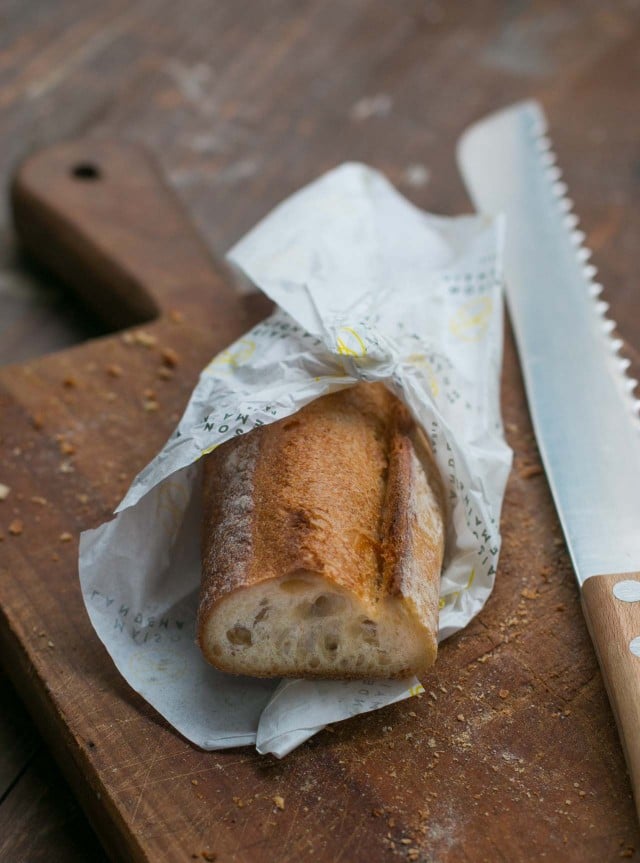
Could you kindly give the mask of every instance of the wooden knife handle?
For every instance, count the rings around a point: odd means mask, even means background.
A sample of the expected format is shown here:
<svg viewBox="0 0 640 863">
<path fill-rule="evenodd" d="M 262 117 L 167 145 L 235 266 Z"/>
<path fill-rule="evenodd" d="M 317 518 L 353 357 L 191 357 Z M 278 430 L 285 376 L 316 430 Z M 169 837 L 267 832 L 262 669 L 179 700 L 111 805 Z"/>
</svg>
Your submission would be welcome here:
<svg viewBox="0 0 640 863">
<path fill-rule="evenodd" d="M 89 138 L 59 144 L 30 156 L 20 167 L 11 186 L 11 200 L 16 231 L 28 253 L 72 288 L 108 324 L 114 328 L 142 323 L 177 309 L 203 327 L 238 329 L 239 314 L 245 304 L 235 289 L 233 277 L 224 263 L 214 261 L 191 226 L 179 201 L 165 184 L 147 152 L 136 145 L 107 139 Z M 268 304 L 263 302 L 263 315 L 268 312 Z"/>
<path fill-rule="evenodd" d="M 582 590 L 582 602 L 587 623 L 595 648 L 622 742 L 631 779 L 636 807 L 640 816 L 640 572 L 622 574 L 592 576 L 584 582 Z"/>
</svg>

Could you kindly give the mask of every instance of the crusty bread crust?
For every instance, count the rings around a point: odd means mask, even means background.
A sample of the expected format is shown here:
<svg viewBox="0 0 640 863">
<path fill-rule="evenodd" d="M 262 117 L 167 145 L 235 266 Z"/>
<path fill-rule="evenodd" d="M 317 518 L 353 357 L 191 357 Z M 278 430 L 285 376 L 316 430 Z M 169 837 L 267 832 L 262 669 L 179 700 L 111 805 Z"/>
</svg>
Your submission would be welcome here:
<svg viewBox="0 0 640 863">
<path fill-rule="evenodd" d="M 331 677 L 344 678 L 401 676 L 424 671 L 436 657 L 439 585 L 444 545 L 443 489 L 427 440 L 402 403 L 381 384 L 362 384 L 315 400 L 293 416 L 226 443 L 205 458 L 203 472 L 202 584 L 198 620 L 198 642 L 206 659 L 222 670 L 259 676 Z"/>
</svg>

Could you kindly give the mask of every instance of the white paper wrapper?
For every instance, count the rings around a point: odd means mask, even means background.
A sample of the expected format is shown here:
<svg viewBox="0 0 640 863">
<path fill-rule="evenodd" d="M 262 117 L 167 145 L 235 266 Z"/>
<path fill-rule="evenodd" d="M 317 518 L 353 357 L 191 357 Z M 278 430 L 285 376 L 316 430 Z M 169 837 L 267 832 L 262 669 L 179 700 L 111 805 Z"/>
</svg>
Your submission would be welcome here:
<svg viewBox="0 0 640 863">
<path fill-rule="evenodd" d="M 363 165 L 346 163 L 286 200 L 231 250 L 229 258 L 279 305 L 276 312 L 212 360 L 201 376 L 179 426 L 161 452 L 136 478 L 111 522 L 81 535 L 80 578 L 89 618 L 124 678 L 184 736 L 206 750 L 254 743 L 260 751 L 283 756 L 327 724 L 391 703 L 421 691 L 418 681 L 267 681 L 228 676 L 205 664 L 193 640 L 200 572 L 200 457 L 225 441 L 295 412 L 314 398 L 362 380 L 382 380 L 404 401 L 427 432 L 448 491 L 449 515 L 446 556 L 441 588 L 440 639 L 460 629 L 481 609 L 492 589 L 500 543 L 498 521 L 512 454 L 503 440 L 499 409 L 499 378 L 502 348 L 501 223 L 478 217 L 442 218 L 425 214 L 406 201 L 381 175 Z"/>
</svg>

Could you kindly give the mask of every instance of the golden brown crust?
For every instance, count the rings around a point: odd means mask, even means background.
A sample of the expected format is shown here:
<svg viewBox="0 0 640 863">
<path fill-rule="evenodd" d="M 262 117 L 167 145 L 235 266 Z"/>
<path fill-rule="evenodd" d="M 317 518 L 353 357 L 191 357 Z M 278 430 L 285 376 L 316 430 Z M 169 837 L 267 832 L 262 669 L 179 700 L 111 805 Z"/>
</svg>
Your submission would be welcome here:
<svg viewBox="0 0 640 863">
<path fill-rule="evenodd" d="M 403 404 L 381 384 L 360 384 L 314 401 L 296 414 L 223 445 L 204 459 L 203 576 L 198 622 L 199 642 L 204 649 L 207 624 L 217 605 L 234 591 L 301 571 L 316 574 L 371 608 L 391 597 L 406 600 L 424 633 L 427 654 L 435 656 L 440 568 L 443 552 L 442 490 L 429 447 Z M 219 667 L 227 667 L 223 656 L 206 657 Z M 427 474 L 431 498 L 423 498 Z M 338 671 L 320 676 L 350 676 Z"/>
</svg>

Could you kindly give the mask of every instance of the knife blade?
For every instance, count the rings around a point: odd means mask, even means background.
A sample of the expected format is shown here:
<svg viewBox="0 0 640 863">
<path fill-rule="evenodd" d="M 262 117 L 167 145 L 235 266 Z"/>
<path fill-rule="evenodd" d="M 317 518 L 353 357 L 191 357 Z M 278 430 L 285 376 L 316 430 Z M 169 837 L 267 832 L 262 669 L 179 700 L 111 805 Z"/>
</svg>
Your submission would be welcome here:
<svg viewBox="0 0 640 863">
<path fill-rule="evenodd" d="M 611 336 L 616 324 L 605 316 L 608 306 L 600 297 L 601 289 L 587 249 L 552 150 L 543 111 L 536 102 L 522 102 L 490 116 L 466 130 L 458 144 L 458 163 L 474 204 L 481 213 L 506 215 L 505 288 L 538 446 L 578 580 L 585 614 L 615 713 L 632 776 L 637 807 L 640 803 L 640 446 L 639 402 L 633 393 L 638 383 L 625 375 L 629 363 L 618 355 L 623 342 Z"/>
</svg>

